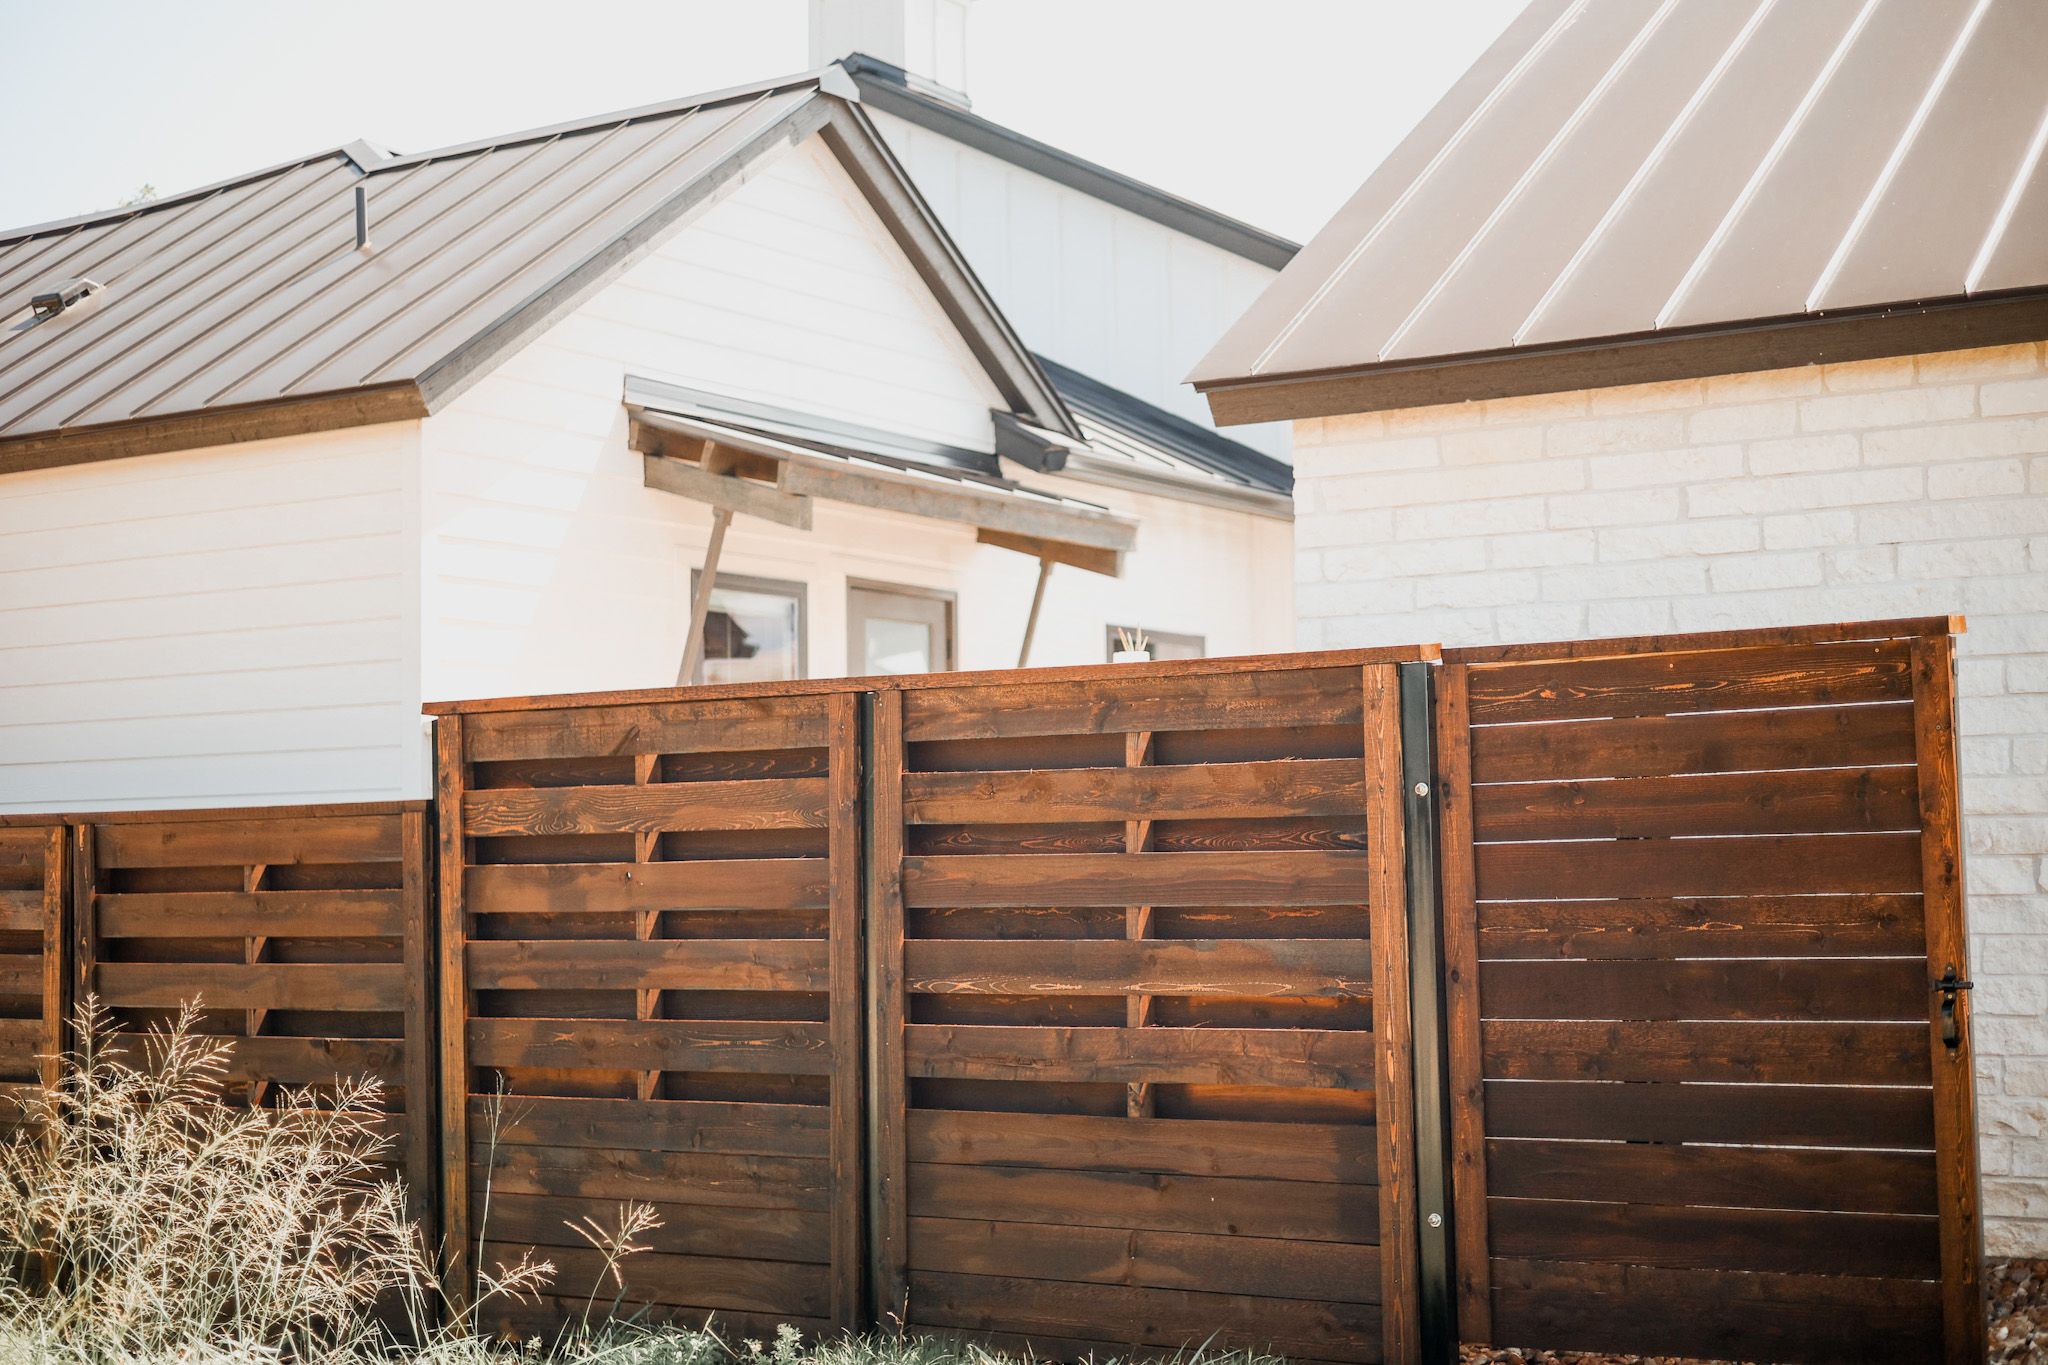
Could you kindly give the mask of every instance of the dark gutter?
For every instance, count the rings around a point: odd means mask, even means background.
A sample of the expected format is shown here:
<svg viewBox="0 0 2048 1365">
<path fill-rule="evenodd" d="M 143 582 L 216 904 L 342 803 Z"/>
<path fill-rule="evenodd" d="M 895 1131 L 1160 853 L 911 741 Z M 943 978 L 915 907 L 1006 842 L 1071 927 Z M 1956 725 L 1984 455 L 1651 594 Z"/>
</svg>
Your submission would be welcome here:
<svg viewBox="0 0 2048 1365">
<path fill-rule="evenodd" d="M 1607 387 L 2014 344 L 2048 339 L 2048 288 L 1995 295 L 1922 301 L 1830 315 L 1805 315 L 1713 325 L 1687 331 L 1642 333 L 1539 348 L 1516 348 L 1293 374 L 1195 382 L 1219 425 L 1300 419 Z"/>
<path fill-rule="evenodd" d="M 1275 270 L 1283 269 L 1301 248 L 1296 243 L 1064 151 L 976 115 L 958 104 L 918 89 L 903 68 L 857 52 L 839 63 L 858 84 L 863 102 L 1074 189 Z"/>
</svg>

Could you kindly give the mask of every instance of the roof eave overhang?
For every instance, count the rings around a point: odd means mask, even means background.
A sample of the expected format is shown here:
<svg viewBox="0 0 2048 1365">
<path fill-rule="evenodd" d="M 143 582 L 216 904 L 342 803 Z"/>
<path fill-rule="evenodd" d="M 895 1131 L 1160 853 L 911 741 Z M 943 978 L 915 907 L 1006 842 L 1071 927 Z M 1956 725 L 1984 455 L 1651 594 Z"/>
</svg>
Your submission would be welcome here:
<svg viewBox="0 0 2048 1365">
<path fill-rule="evenodd" d="M 1527 347 L 1282 375 L 1194 380 L 1219 426 L 1302 419 L 1685 379 L 2048 340 L 2048 287 L 1989 296 L 1939 299 L 1831 314 L 1752 320 L 1675 332 L 1644 333 L 1543 347 Z"/>
<path fill-rule="evenodd" d="M 1231 511 L 1291 522 L 1294 518 L 1294 505 L 1291 495 L 1144 468 L 1085 452 L 1075 452 L 1058 473 L 1077 481 Z"/>
<path fill-rule="evenodd" d="M 416 384 L 408 381 L 270 402 L 196 411 L 0 438 L 0 474 L 227 445 L 361 426 L 420 419 L 428 415 L 428 405 Z"/>
</svg>

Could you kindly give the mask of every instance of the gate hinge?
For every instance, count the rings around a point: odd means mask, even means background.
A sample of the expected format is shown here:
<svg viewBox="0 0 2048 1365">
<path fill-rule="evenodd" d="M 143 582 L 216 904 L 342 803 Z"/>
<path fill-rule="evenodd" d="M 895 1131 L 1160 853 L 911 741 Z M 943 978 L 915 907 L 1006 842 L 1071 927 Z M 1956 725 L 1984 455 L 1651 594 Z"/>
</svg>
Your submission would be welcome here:
<svg viewBox="0 0 2048 1365">
<path fill-rule="evenodd" d="M 1941 1036 L 1945 1045 L 1952 1049 L 1957 1048 L 1961 1040 L 1957 1009 L 1959 993 L 1973 989 L 1975 983 L 1960 978 L 1954 965 L 1950 963 L 1942 977 L 1931 985 L 1931 992 L 1940 995 Z"/>
</svg>

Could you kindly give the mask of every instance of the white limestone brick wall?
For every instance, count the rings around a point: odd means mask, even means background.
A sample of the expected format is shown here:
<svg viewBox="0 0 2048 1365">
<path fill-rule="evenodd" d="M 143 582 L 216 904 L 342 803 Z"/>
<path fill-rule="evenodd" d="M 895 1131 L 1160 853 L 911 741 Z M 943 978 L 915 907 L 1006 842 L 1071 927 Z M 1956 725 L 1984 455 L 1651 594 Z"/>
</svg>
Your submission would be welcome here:
<svg viewBox="0 0 2048 1365">
<path fill-rule="evenodd" d="M 1296 611 L 1302 648 L 1439 639 L 1448 644 L 1698 630 L 1962 612 L 1970 621 L 1960 645 L 1962 755 L 1987 1241 L 1991 1255 L 2048 1255 L 2048 420 L 2048 347 L 2035 344 L 1298 422 L 1297 429 Z"/>
</svg>

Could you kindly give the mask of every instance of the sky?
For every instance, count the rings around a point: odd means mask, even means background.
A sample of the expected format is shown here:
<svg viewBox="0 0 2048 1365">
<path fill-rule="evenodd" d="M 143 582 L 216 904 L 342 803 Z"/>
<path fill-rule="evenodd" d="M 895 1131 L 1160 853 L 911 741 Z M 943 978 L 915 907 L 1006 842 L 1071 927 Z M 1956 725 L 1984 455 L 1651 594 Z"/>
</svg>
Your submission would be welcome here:
<svg viewBox="0 0 2048 1365">
<path fill-rule="evenodd" d="M 441 146 L 798 71 L 808 66 L 804 0 L 7 0 L 0 0 L 0 48 L 9 69 L 0 86 L 0 228 L 112 207 L 146 184 L 170 194 L 363 138 L 406 152 Z M 970 94 L 978 114 L 1298 241 L 1310 237 L 1520 9 L 1524 0 L 976 0 L 969 29 Z"/>
</svg>

